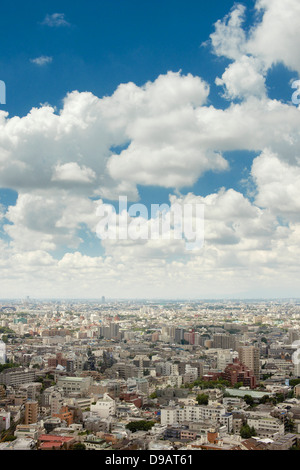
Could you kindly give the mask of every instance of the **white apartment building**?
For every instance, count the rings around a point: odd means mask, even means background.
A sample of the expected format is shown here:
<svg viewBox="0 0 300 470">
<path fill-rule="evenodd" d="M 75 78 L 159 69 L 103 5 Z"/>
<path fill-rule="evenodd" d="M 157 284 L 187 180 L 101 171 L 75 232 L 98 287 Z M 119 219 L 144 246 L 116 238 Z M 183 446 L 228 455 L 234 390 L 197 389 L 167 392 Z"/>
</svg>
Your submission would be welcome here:
<svg viewBox="0 0 300 470">
<path fill-rule="evenodd" d="M 167 385 L 171 385 L 169 386 L 176 388 L 180 388 L 183 382 L 183 377 L 178 375 L 172 375 L 167 378 Z"/>
<path fill-rule="evenodd" d="M 180 423 L 186 421 L 191 422 L 208 420 L 215 423 L 217 422 L 221 422 L 221 418 L 225 416 L 226 412 L 225 407 L 219 404 L 214 405 L 201 406 L 183 406 L 185 407 L 174 406 L 163 408 L 161 411 L 161 425 L 172 425 L 176 423 Z"/>
<path fill-rule="evenodd" d="M 123 403 L 117 405 L 116 410 L 116 414 L 117 418 L 121 418 L 138 417 L 140 416 L 140 412 L 138 408 L 132 403 L 128 402 L 121 402 Z"/>
<path fill-rule="evenodd" d="M 224 397 L 223 399 L 223 403 L 226 408 L 231 407 L 235 409 L 244 409 L 248 407 L 248 406 L 245 401 L 241 398 L 235 397 Z"/>
<path fill-rule="evenodd" d="M 75 406 L 83 410 L 90 408 L 91 405 L 93 401 L 93 398 L 88 396 L 89 397 L 77 398 L 68 398 L 65 400 L 68 405 L 71 406 Z"/>
<path fill-rule="evenodd" d="M 195 381 L 198 377 L 198 369 L 196 367 L 192 367 L 190 364 L 187 364 L 185 368 L 185 375 L 189 375 L 188 374 L 194 378 Z"/>
<path fill-rule="evenodd" d="M 116 404 L 115 400 L 111 398 L 108 394 L 104 394 L 103 398 L 98 400 L 95 404 L 91 405 L 91 411 L 92 415 L 96 415 L 101 418 L 104 419 L 115 415 L 116 413 Z"/>
<path fill-rule="evenodd" d="M 253 417 L 247 418 L 247 424 L 252 427 L 256 430 L 258 436 L 263 437 L 267 437 L 274 436 L 274 434 L 284 435 L 284 424 L 278 419 L 271 417 L 265 417 L 259 416 L 261 417 Z"/>
<path fill-rule="evenodd" d="M 78 393 L 83 394 L 88 392 L 93 380 L 91 377 L 59 377 L 57 381 L 57 386 L 63 389 L 64 394 Z"/>
<path fill-rule="evenodd" d="M 160 362 L 156 364 L 157 368 L 157 370 L 159 370 L 163 376 L 170 376 L 179 375 L 178 366 L 177 364 L 174 364 L 170 362 Z"/>
<path fill-rule="evenodd" d="M 230 349 L 221 349 L 217 351 L 217 369 L 221 371 L 224 371 L 227 365 L 233 362 L 234 359 L 238 357 L 238 352 Z"/>
<path fill-rule="evenodd" d="M 17 438 L 23 438 L 28 439 L 28 438 L 32 439 L 36 441 L 41 433 L 44 431 L 39 424 L 31 424 L 27 425 L 17 425 L 16 430 L 13 435 Z"/>
</svg>

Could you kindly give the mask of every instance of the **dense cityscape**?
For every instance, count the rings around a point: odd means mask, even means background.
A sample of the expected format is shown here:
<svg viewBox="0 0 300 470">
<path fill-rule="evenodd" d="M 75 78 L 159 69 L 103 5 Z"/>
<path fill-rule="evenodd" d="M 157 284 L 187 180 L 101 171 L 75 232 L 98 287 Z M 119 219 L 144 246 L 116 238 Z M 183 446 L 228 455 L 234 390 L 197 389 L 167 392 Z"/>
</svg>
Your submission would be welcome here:
<svg viewBox="0 0 300 470">
<path fill-rule="evenodd" d="M 0 308 L 0 450 L 91 450 L 170 451 L 223 450 L 287 450 L 299 448 L 300 426 L 300 367 L 297 355 L 300 336 L 300 301 L 290 299 L 277 301 L 202 300 L 197 302 L 177 301 L 114 301 L 103 298 L 99 301 L 40 301 L 28 298 L 21 301 L 2 301 Z"/>
</svg>

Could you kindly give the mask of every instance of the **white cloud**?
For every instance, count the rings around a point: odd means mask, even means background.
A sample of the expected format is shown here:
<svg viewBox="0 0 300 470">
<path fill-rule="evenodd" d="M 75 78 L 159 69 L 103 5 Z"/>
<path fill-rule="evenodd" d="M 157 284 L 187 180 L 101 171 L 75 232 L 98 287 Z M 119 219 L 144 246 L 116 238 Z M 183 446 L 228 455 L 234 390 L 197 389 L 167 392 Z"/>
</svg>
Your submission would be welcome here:
<svg viewBox="0 0 300 470">
<path fill-rule="evenodd" d="M 265 98 L 266 96 L 266 73 L 260 61 L 254 58 L 243 55 L 227 67 L 221 79 L 219 78 L 216 79 L 216 84 L 224 87 L 224 98 L 231 100 L 237 98 L 241 99 L 250 97 Z"/>
<path fill-rule="evenodd" d="M 300 52 L 297 46 L 299 34 L 300 10 L 300 5 L 298 0 L 285 0 L 284 2 L 280 0 L 257 0 L 256 7 L 262 16 L 261 22 L 254 26 L 248 41 L 247 48 L 248 52 L 253 55 L 262 59 L 268 67 L 278 63 L 282 63 L 289 68 L 300 73 Z"/>
<path fill-rule="evenodd" d="M 42 23 L 44 25 L 46 25 L 50 27 L 65 27 L 70 26 L 70 24 L 65 18 L 65 14 L 63 13 L 54 13 L 52 14 L 47 14 L 45 18 Z"/>
<path fill-rule="evenodd" d="M 273 213 L 287 221 L 296 221 L 300 222 L 300 169 L 299 165 L 291 165 L 286 162 L 281 160 L 277 155 L 266 150 L 258 157 L 254 160 L 252 170 L 252 176 L 257 187 L 256 204 L 260 206 L 269 208 Z"/>
<path fill-rule="evenodd" d="M 5 215 L 9 224 L 4 226 L 4 230 L 12 238 L 11 245 L 16 251 L 32 251 L 33 247 L 39 250 L 53 251 L 60 248 L 69 249 L 77 249 L 82 241 L 78 233 L 83 224 L 90 230 L 94 230 L 97 222 L 96 213 L 96 203 L 87 198 L 80 195 L 73 195 L 66 191 L 40 191 L 42 190 L 19 195 L 16 205 L 9 208 Z"/>
<path fill-rule="evenodd" d="M 246 40 L 247 42 L 246 34 L 242 26 L 244 22 L 245 18 L 246 7 L 241 4 L 237 4 L 223 20 L 218 20 L 215 26 L 215 32 L 210 35 L 210 39 L 213 50 L 216 55 L 229 58 L 230 59 L 237 59 L 246 53 Z"/>
<path fill-rule="evenodd" d="M 147 240 L 142 243 L 130 240 L 118 241 L 109 240 L 105 243 L 106 255 L 102 257 L 89 257 L 77 251 L 65 254 L 60 260 L 54 259 L 48 252 L 41 249 L 11 252 L 9 258 L 1 258 L 2 272 L 13 272 L 13 282 L 20 280 L 20 294 L 32 293 L 32 281 L 40 296 L 44 293 L 75 297 L 79 295 L 96 296 L 100 291 L 110 296 L 136 296 L 137 289 L 140 296 L 155 295 L 164 297 L 187 296 L 198 297 L 216 295 L 216 284 L 220 296 L 243 295 L 251 293 L 252 289 L 265 295 L 274 291 L 274 285 L 278 294 L 295 289 L 299 266 L 300 249 L 299 244 L 300 225 L 294 224 L 287 228 L 280 225 L 267 209 L 261 209 L 252 204 L 241 194 L 232 190 L 223 190 L 204 198 L 191 194 L 180 198 L 173 196 L 171 201 L 184 203 L 199 202 L 206 204 L 206 232 L 204 249 L 187 257 L 183 241 Z M 12 286 L 4 275 L 4 284 L 11 292 Z M 35 240 L 31 238 L 31 246 L 35 246 Z M 276 275 L 280 272 L 280 278 Z"/>
<path fill-rule="evenodd" d="M 281 63 L 290 69 L 295 71 L 300 72 L 300 52 L 297 46 L 300 17 L 300 3 L 296 0 L 257 0 L 255 6 L 259 17 L 247 33 L 244 25 L 246 17 L 246 7 L 241 4 L 236 4 L 229 15 L 215 24 L 215 30 L 210 37 L 210 43 L 215 54 L 233 60 L 237 60 L 246 55 L 249 55 L 261 61 L 266 69 L 270 68 L 277 63 Z"/>
<path fill-rule="evenodd" d="M 52 179 L 52 181 L 72 182 L 81 183 L 90 183 L 94 181 L 96 177 L 95 172 L 89 168 L 85 167 L 86 166 L 81 167 L 75 162 L 70 162 L 63 165 L 58 164 L 56 165 Z"/>
<path fill-rule="evenodd" d="M 53 59 L 52 57 L 48 56 L 41 56 L 34 59 L 31 59 L 30 62 L 36 65 L 41 66 L 43 66 L 52 63 Z"/>
<path fill-rule="evenodd" d="M 70 188 L 73 181 L 73 191 L 78 191 L 78 180 L 86 183 L 86 194 L 103 196 L 115 192 L 115 196 L 119 197 L 118 190 L 126 190 L 131 198 L 136 198 L 136 184 L 157 184 L 170 187 L 191 184 L 203 173 L 210 170 L 223 171 L 229 166 L 220 153 L 201 143 L 201 129 L 198 123 L 198 111 L 206 101 L 209 90 L 207 86 L 200 78 L 189 75 L 183 76 L 179 73 L 169 73 L 142 87 L 133 84 L 121 85 L 112 96 L 100 99 L 90 93 L 73 92 L 66 97 L 63 108 L 58 115 L 49 105 L 34 109 L 25 117 L 8 119 L 4 114 L 1 121 L 0 154 L 1 180 L 18 191 L 57 186 Z M 126 146 L 120 155 L 114 154 L 113 149 L 119 146 Z"/>
</svg>

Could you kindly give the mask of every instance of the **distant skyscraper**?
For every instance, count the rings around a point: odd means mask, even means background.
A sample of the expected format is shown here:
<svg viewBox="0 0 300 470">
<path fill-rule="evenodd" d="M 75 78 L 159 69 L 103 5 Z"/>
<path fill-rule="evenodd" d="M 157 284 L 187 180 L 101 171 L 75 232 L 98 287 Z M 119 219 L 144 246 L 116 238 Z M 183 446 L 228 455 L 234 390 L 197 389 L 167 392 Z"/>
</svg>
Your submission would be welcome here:
<svg viewBox="0 0 300 470">
<path fill-rule="evenodd" d="M 183 342 L 184 338 L 184 333 L 186 331 L 182 328 L 176 328 L 175 331 L 175 343 L 179 343 L 179 344 Z"/>
<path fill-rule="evenodd" d="M 260 367 L 260 354 L 259 349 L 253 346 L 243 346 L 238 349 L 240 361 L 244 364 L 251 370 L 252 370 L 255 376 L 257 381 L 259 381 Z"/>
<path fill-rule="evenodd" d="M 105 304 L 106 301 L 105 296 L 102 296 L 102 304 Z"/>
<path fill-rule="evenodd" d="M 110 336 L 112 339 L 116 339 L 118 337 L 119 333 L 119 324 L 117 323 L 111 322 L 109 327 L 110 331 Z"/>
<path fill-rule="evenodd" d="M 99 330 L 100 332 L 100 336 L 102 336 L 107 339 L 118 339 L 119 337 L 119 323 L 111 322 L 110 323 L 108 326 L 101 326 Z"/>
</svg>

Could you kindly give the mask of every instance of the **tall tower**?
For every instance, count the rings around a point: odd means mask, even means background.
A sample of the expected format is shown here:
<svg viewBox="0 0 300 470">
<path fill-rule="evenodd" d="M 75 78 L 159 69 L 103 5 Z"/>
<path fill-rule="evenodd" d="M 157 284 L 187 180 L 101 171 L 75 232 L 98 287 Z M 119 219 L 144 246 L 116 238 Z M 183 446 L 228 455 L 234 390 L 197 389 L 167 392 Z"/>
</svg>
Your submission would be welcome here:
<svg viewBox="0 0 300 470">
<path fill-rule="evenodd" d="M 257 382 L 259 382 L 260 376 L 260 354 L 259 349 L 253 346 L 243 346 L 239 348 L 238 347 L 239 358 L 240 362 L 241 362 L 247 366 L 250 370 L 252 370 L 256 378 Z"/>
<path fill-rule="evenodd" d="M 37 423 L 38 417 L 38 402 L 36 401 L 27 401 L 25 404 L 25 425 Z"/>
</svg>

